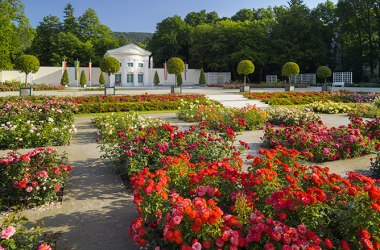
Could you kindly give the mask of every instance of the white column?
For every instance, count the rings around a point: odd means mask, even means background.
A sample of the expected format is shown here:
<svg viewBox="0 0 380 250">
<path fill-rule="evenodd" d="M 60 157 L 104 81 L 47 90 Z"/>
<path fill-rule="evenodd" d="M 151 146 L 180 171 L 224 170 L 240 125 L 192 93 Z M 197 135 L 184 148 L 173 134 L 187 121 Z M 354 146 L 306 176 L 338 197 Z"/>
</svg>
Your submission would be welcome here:
<svg viewBox="0 0 380 250">
<path fill-rule="evenodd" d="M 121 69 L 122 74 L 121 78 L 122 84 L 120 85 L 124 86 L 127 86 L 127 59 L 123 59 L 122 62 L 122 71 Z"/>
</svg>

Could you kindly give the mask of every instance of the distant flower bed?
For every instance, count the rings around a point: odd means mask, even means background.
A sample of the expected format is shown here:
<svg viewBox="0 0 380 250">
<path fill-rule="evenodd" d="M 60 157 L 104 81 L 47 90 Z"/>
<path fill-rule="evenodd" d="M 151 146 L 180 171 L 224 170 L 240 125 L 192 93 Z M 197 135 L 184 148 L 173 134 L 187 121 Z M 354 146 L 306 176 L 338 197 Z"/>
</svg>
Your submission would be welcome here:
<svg viewBox="0 0 380 250">
<path fill-rule="evenodd" d="M 289 148 L 294 148 L 303 151 L 307 151 L 311 153 L 310 158 L 312 161 L 319 162 L 329 161 L 341 159 L 352 158 L 368 154 L 373 150 L 374 143 L 367 135 L 365 128 L 355 128 L 351 125 L 347 126 L 341 126 L 337 128 L 328 128 L 321 122 L 313 122 L 309 123 L 305 122 L 299 126 L 284 126 L 277 128 L 270 124 L 267 124 L 264 133 L 263 142 L 266 147 L 275 148 L 280 145 Z"/>
<path fill-rule="evenodd" d="M 247 84 L 247 86 L 249 86 L 252 88 L 284 88 L 287 86 L 289 86 L 289 84 L 285 83 L 260 83 L 256 84 Z M 245 85 L 242 83 L 226 83 L 224 84 L 209 84 L 206 86 L 211 87 L 218 87 L 226 89 L 239 89 L 240 87 Z M 309 87 L 305 84 L 295 84 L 297 85 L 293 85 L 297 88 L 305 88 Z"/>
<path fill-rule="evenodd" d="M 314 111 L 314 112 L 332 114 L 343 113 L 347 113 L 351 111 L 352 109 L 349 105 L 342 103 L 338 103 L 330 101 L 322 102 L 323 101 L 319 101 L 309 104 L 307 107 Z"/>
<path fill-rule="evenodd" d="M 300 105 L 309 104 L 315 102 L 324 102 L 328 101 L 350 103 L 348 102 L 360 103 L 367 102 L 371 102 L 380 94 L 376 93 L 356 93 L 345 91 L 336 91 L 332 92 L 258 92 L 242 93 L 246 98 L 253 99 L 257 99 L 265 102 L 271 105 Z"/>
<path fill-rule="evenodd" d="M 182 102 L 180 110 L 177 113 L 178 118 L 190 122 L 207 122 L 210 126 L 210 128 L 216 130 L 223 131 L 227 128 L 231 128 L 235 131 L 251 130 L 259 128 L 263 126 L 266 120 L 266 113 L 262 111 L 254 106 L 249 106 L 242 108 L 222 108 L 218 105 L 214 105 L 211 103 L 206 103 L 209 105 L 205 105 L 198 103 L 189 106 L 186 102 Z"/>
<path fill-rule="evenodd" d="M 77 113 L 96 113 L 113 112 L 136 111 L 170 110 L 176 110 L 181 104 L 181 100 L 185 100 L 189 103 L 194 103 L 196 102 L 201 104 L 212 103 L 219 103 L 215 101 L 209 100 L 203 95 L 193 95 L 189 94 L 179 95 L 172 94 L 158 95 L 150 95 L 146 94 L 144 95 L 112 96 L 95 96 L 73 97 L 48 97 L 38 96 L 19 98 L 21 97 L 12 97 L 0 98 L 0 107 L 6 105 L 4 104 L 8 101 L 16 102 L 22 99 L 29 100 L 35 103 L 40 103 L 51 100 L 60 101 L 64 101 L 74 103 L 78 108 L 74 109 Z"/>
<path fill-rule="evenodd" d="M 65 156 L 59 154 L 54 150 L 50 148 L 39 148 L 24 154 L 16 154 L 12 152 L 0 157 L 0 210 L 9 208 L 16 205 L 30 206 L 42 205 L 53 201 L 57 198 L 57 193 L 63 186 L 71 171 L 71 167 L 65 165 L 66 161 Z"/>
<path fill-rule="evenodd" d="M 15 91 L 19 91 L 21 86 L 22 87 L 32 87 L 34 91 L 57 90 L 61 90 L 64 89 L 64 86 L 59 85 L 39 84 L 28 84 L 25 86 L 25 83 L 24 83 L 17 81 L 6 81 L 5 83 L 1 83 L 0 86 L 0 92 Z"/>
<path fill-rule="evenodd" d="M 73 135 L 76 131 L 74 124 L 74 117 L 75 105 L 64 100 L 59 100 L 53 99 L 49 101 L 44 101 L 40 103 L 35 103 L 21 99 L 17 102 L 6 102 L 0 110 L 0 149 L 29 148 L 42 146 L 63 145 L 68 144 Z"/>
<path fill-rule="evenodd" d="M 305 122 L 319 121 L 322 118 L 309 109 L 307 108 L 290 108 L 292 109 L 286 108 L 270 108 L 266 110 L 268 119 L 268 122 L 275 125 L 280 125 L 282 124 L 286 126 L 290 126 L 299 125 Z"/>
<path fill-rule="evenodd" d="M 32 228 L 28 228 L 23 225 L 27 222 L 26 218 L 21 217 L 16 215 L 16 213 L 12 213 L 4 218 L 4 222 L 0 226 L 0 250 L 11 250 L 15 249 L 32 250 L 52 250 L 52 244 L 43 241 L 41 238 L 43 232 L 40 227 Z"/>
<path fill-rule="evenodd" d="M 374 118 L 379 117 L 380 119 L 380 108 L 377 107 L 371 104 L 364 104 L 358 103 L 353 106 L 351 111 L 349 113 L 350 116 L 356 116 L 366 118 Z"/>
</svg>

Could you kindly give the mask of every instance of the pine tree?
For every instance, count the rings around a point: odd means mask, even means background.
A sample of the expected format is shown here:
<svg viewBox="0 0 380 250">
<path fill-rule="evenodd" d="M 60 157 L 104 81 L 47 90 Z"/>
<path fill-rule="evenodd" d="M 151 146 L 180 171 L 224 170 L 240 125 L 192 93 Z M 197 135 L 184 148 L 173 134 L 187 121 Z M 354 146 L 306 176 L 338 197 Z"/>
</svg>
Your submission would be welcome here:
<svg viewBox="0 0 380 250">
<path fill-rule="evenodd" d="M 201 72 L 199 79 L 199 84 L 202 85 L 202 86 L 206 84 L 206 80 L 203 68 L 202 67 Z"/>
<path fill-rule="evenodd" d="M 105 83 L 105 79 L 104 74 L 102 71 L 99 78 L 99 83 L 100 85 L 104 85 Z"/>
<path fill-rule="evenodd" d="M 70 80 L 69 81 L 69 76 L 67 70 L 68 69 L 65 69 L 61 79 L 61 85 L 68 85 Z"/>
<path fill-rule="evenodd" d="M 85 73 L 83 69 L 81 72 L 80 80 L 80 84 L 83 88 L 87 83 L 87 78 Z"/>
<path fill-rule="evenodd" d="M 160 82 L 159 76 L 157 72 L 158 71 L 155 71 L 154 80 L 153 81 L 154 85 L 158 85 Z"/>
</svg>

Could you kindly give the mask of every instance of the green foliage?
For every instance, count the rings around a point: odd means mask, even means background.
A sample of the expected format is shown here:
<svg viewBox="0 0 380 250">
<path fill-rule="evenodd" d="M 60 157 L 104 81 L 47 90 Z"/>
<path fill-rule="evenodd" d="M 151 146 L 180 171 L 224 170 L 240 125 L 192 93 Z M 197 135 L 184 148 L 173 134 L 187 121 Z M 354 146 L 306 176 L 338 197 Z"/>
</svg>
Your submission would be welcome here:
<svg viewBox="0 0 380 250">
<path fill-rule="evenodd" d="M 176 81 L 178 86 L 181 86 L 183 82 L 182 76 L 183 75 L 180 74 L 176 75 Z"/>
<path fill-rule="evenodd" d="M 102 71 L 99 78 L 99 83 L 100 85 L 104 85 L 105 83 L 105 79 L 104 74 Z"/>
<path fill-rule="evenodd" d="M 35 73 L 39 70 L 40 64 L 38 58 L 32 55 L 22 55 L 16 59 L 15 64 L 15 69 L 26 74 L 25 83 L 26 85 L 27 81 L 27 75 L 30 73 Z"/>
<path fill-rule="evenodd" d="M 219 20 L 219 17 L 217 13 L 213 11 L 213 12 L 206 13 L 206 10 L 202 10 L 199 12 L 191 12 L 187 14 L 184 20 L 185 22 L 191 26 L 195 27 L 202 24 L 210 24 L 214 23 Z"/>
<path fill-rule="evenodd" d="M 332 72 L 330 68 L 326 66 L 321 66 L 317 69 L 316 73 L 319 78 L 325 78 L 325 82 L 326 82 L 326 78 L 330 77 L 332 74 Z"/>
<path fill-rule="evenodd" d="M 63 74 L 61 78 L 61 85 L 65 85 L 69 84 L 70 80 L 69 82 L 69 77 L 67 69 L 65 69 Z"/>
<path fill-rule="evenodd" d="M 298 64 L 297 64 L 294 62 L 288 62 L 284 64 L 282 68 L 282 75 L 288 77 L 289 77 L 289 84 L 291 84 L 290 76 L 295 76 L 299 74 L 300 70 Z"/>
<path fill-rule="evenodd" d="M 203 86 L 204 85 L 206 84 L 206 80 L 205 75 L 203 68 L 202 67 L 199 79 L 199 84 Z"/>
<path fill-rule="evenodd" d="M 167 70 L 169 74 L 173 74 L 177 75 L 181 73 L 185 70 L 185 65 L 182 59 L 177 57 L 173 57 L 169 59 L 167 63 Z"/>
<path fill-rule="evenodd" d="M 154 85 L 158 85 L 160 82 L 159 76 L 157 72 L 158 71 L 155 71 L 154 80 L 153 81 Z"/>
<path fill-rule="evenodd" d="M 80 79 L 80 84 L 82 87 L 87 84 L 87 78 L 85 73 L 83 69 L 81 72 Z"/>
<path fill-rule="evenodd" d="M 100 67 L 101 71 L 106 73 L 110 76 L 112 74 L 113 74 L 117 73 L 120 69 L 120 63 L 116 58 L 112 57 L 104 57 L 100 62 Z"/>
<path fill-rule="evenodd" d="M 248 75 L 249 74 L 253 73 L 255 69 L 254 64 L 249 60 L 243 60 L 239 62 L 237 69 L 238 74 Z"/>
</svg>

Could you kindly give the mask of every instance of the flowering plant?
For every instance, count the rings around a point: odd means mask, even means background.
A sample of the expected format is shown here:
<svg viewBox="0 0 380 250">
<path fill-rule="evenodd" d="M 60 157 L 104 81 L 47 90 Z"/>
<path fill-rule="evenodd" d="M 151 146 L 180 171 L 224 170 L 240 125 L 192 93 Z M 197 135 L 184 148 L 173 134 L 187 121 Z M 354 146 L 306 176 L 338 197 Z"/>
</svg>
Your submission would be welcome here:
<svg viewBox="0 0 380 250">
<path fill-rule="evenodd" d="M 346 113 L 352 110 L 352 109 L 349 105 L 342 103 L 337 103 L 330 101 L 320 101 L 309 104 L 307 107 L 311 109 L 316 112 L 323 113 L 333 114 L 340 113 Z"/>
<path fill-rule="evenodd" d="M 34 103 L 24 100 L 17 102 L 7 102 L 0 110 L 0 149 L 17 148 L 27 148 L 40 146 L 63 145 L 68 144 L 74 133 L 76 133 L 76 129 L 73 123 L 74 121 L 73 111 L 74 107 L 72 103 L 64 101 L 57 101 L 53 100 L 40 103 Z"/>
<path fill-rule="evenodd" d="M 373 105 L 372 105 L 357 103 L 349 113 L 350 116 L 355 116 L 367 118 L 373 118 L 380 117 L 380 109 Z"/>
<path fill-rule="evenodd" d="M 52 250 L 52 246 L 41 240 L 42 232 L 41 227 L 33 228 L 27 228 L 22 225 L 28 220 L 24 217 L 16 216 L 15 211 L 4 218 L 2 225 L 0 225 L 0 250 L 11 250 L 15 249 L 36 250 Z"/>
<path fill-rule="evenodd" d="M 11 152 L 0 158 L 0 209 L 9 207 L 15 205 L 41 205 L 53 201 L 57 194 L 61 189 L 72 170 L 70 166 L 65 165 L 66 160 L 66 156 L 60 155 L 54 150 L 50 148 L 39 148 L 24 154 L 18 154 Z"/>
<path fill-rule="evenodd" d="M 378 108 L 380 108 L 380 96 L 376 97 L 373 101 L 372 104 Z"/>
<path fill-rule="evenodd" d="M 247 106 L 243 108 L 222 108 L 218 105 L 201 105 L 188 105 L 187 109 L 182 105 L 180 109 L 177 113 L 178 118 L 190 122 L 198 122 L 205 121 L 210 124 L 210 128 L 216 130 L 222 131 L 227 128 L 231 128 L 235 131 L 250 130 L 259 128 L 263 126 L 266 119 L 266 113 L 262 111 L 254 106 Z"/>
<path fill-rule="evenodd" d="M 142 246 L 149 245 L 156 249 L 169 249 L 173 248 L 190 249 L 309 249 L 331 249 L 335 248 L 350 249 L 379 249 L 380 197 L 380 190 L 375 181 L 359 174 L 350 173 L 347 180 L 336 174 L 331 174 L 327 168 L 302 166 L 298 161 L 299 151 L 281 148 L 267 150 L 260 149 L 260 157 L 248 156 L 252 161 L 251 168 L 247 171 L 241 171 L 241 159 L 237 156 L 231 158 L 208 163 L 190 163 L 188 157 L 181 155 L 177 157 L 167 157 L 162 160 L 161 170 L 151 171 L 147 168 L 132 177 L 135 204 L 140 215 L 130 226 L 130 237 Z"/>
<path fill-rule="evenodd" d="M 274 148 L 280 145 L 290 148 L 294 148 L 300 150 L 307 150 L 312 153 L 311 160 L 318 162 L 357 157 L 366 154 L 370 153 L 373 148 L 373 143 L 367 135 L 362 133 L 360 129 L 355 128 L 351 125 L 347 126 L 341 126 L 337 128 L 328 128 L 320 120 L 319 122 L 303 123 L 299 126 L 293 126 L 276 128 L 272 125 L 268 123 L 264 131 L 263 142 L 266 147 Z"/>
<path fill-rule="evenodd" d="M 299 125 L 303 122 L 308 122 L 317 121 L 321 119 L 321 117 L 313 112 L 308 108 L 298 109 L 300 108 L 271 108 L 266 110 L 268 118 L 268 122 L 272 123 L 270 124 L 280 125 L 282 124 L 286 126 L 290 126 Z"/>
</svg>

